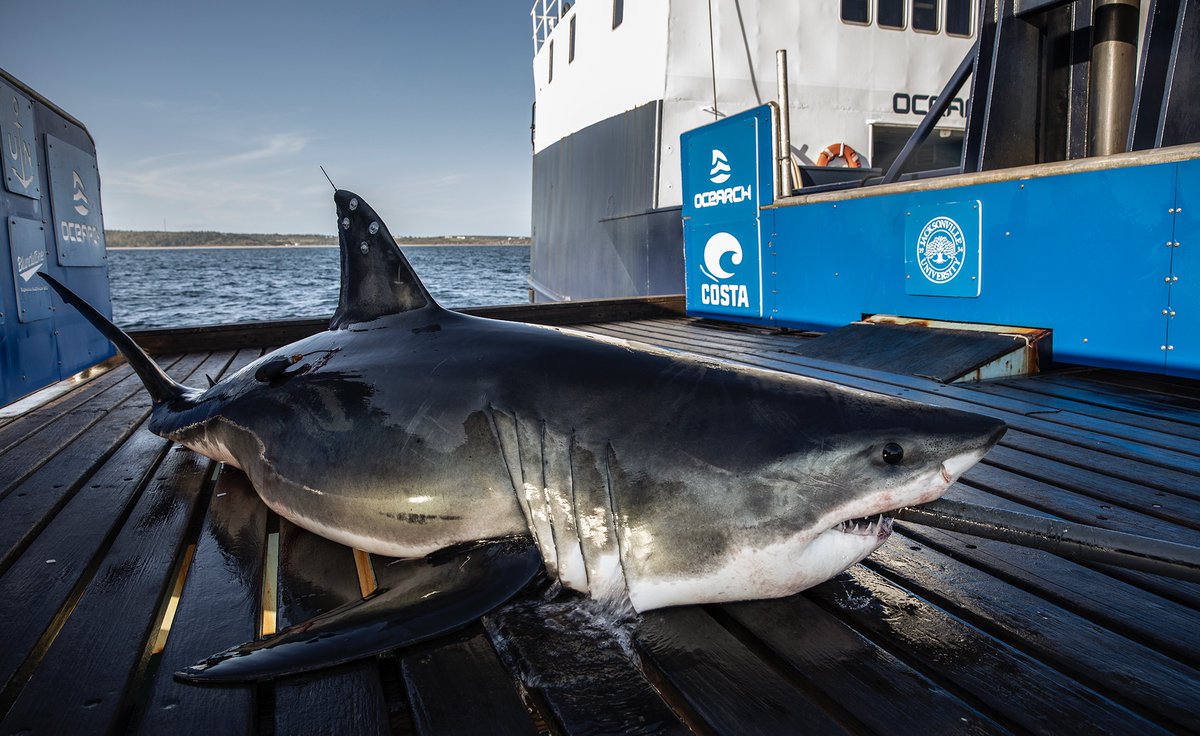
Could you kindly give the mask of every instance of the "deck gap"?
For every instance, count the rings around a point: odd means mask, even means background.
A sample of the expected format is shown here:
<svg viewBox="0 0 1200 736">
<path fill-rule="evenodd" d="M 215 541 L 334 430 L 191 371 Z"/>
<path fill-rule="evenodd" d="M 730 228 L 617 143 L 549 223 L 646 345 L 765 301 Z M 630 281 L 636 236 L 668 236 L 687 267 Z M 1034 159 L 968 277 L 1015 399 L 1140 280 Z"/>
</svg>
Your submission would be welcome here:
<svg viewBox="0 0 1200 736">
<path fill-rule="evenodd" d="M 174 582 L 164 590 L 140 660 L 129 681 L 132 685 L 127 689 L 113 732 L 127 732 L 135 714 L 144 710 L 156 679 L 171 627 L 168 615 L 173 618 L 186 586 L 187 574 L 194 554 L 198 547 L 213 493 L 224 467 L 224 463 L 209 461 L 202 486 L 180 542 L 180 557 L 174 562 L 175 567 L 168 579 Z M 180 445 L 169 443 L 167 452 L 185 449 Z M 163 632 L 165 624 L 166 631 L 159 642 L 159 634 Z"/>
<path fill-rule="evenodd" d="M 703 610 L 738 641 L 785 680 L 800 691 L 848 733 L 861 734 L 872 734 L 871 729 L 856 717 L 846 708 L 817 687 L 799 671 L 719 606 L 715 605 L 704 605 Z"/>
<path fill-rule="evenodd" d="M 1069 662 L 1053 655 L 1051 651 L 1041 651 L 1017 635 L 1008 635 L 1000 628 L 984 617 L 976 614 L 918 583 L 904 579 L 885 566 L 868 559 L 860 563 L 867 569 L 889 582 L 919 597 L 953 617 L 962 621 L 1003 645 L 1054 671 L 1066 680 L 1075 682 L 1096 694 L 1150 723 L 1169 730 L 1179 727 L 1173 722 L 1137 703 L 1092 678 L 1084 667 L 1071 667 Z"/>
<path fill-rule="evenodd" d="M 0 715 L 8 712 L 74 610 L 130 515 L 168 453 L 169 445 L 164 445 L 138 482 L 136 488 L 128 497 L 125 505 L 77 580 L 60 608 L 26 658 L 0 692 Z M 17 548 L 11 556 L 0 565 L 0 575 L 15 561 L 36 536 L 31 534 L 29 540 Z"/>
<path fill-rule="evenodd" d="M 416 736 L 417 732 L 413 721 L 411 701 L 400 668 L 400 660 L 391 652 L 372 658 L 377 669 L 384 700 L 387 706 L 389 727 L 393 736 Z"/>
<path fill-rule="evenodd" d="M 635 635 L 634 640 L 634 656 L 632 662 L 661 700 L 687 729 L 698 736 L 718 736 L 717 730 L 708 724 L 698 713 L 693 710 L 682 693 L 653 662 L 651 657 L 643 655 L 643 646 Z"/>
<path fill-rule="evenodd" d="M 260 595 L 260 617 L 257 638 L 263 638 L 274 635 L 277 631 L 277 624 L 279 597 L 280 532 L 278 515 L 269 510 L 266 528 L 267 538 L 264 547 L 264 557 Z"/>
<path fill-rule="evenodd" d="M 254 706 L 256 715 L 254 730 L 255 736 L 276 736 L 276 679 L 256 682 L 255 689 Z"/>
</svg>

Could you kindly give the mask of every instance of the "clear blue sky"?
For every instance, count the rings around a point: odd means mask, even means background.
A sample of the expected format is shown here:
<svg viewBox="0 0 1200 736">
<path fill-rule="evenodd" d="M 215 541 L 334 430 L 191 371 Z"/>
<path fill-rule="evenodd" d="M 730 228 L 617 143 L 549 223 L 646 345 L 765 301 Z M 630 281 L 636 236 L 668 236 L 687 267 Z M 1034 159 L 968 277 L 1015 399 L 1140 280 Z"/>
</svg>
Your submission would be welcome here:
<svg viewBox="0 0 1200 736">
<path fill-rule="evenodd" d="M 231 232 L 334 233 L 332 191 L 317 167 L 323 165 L 339 187 L 359 192 L 382 214 L 395 235 L 424 235 L 458 233 L 528 234 L 530 226 L 530 107 L 532 102 L 530 0 L 445 2 L 433 0 L 200 0 L 1 0 L 0 5 L 0 66 L 84 122 L 97 142 L 106 228 L 128 229 L 204 229 Z"/>
</svg>

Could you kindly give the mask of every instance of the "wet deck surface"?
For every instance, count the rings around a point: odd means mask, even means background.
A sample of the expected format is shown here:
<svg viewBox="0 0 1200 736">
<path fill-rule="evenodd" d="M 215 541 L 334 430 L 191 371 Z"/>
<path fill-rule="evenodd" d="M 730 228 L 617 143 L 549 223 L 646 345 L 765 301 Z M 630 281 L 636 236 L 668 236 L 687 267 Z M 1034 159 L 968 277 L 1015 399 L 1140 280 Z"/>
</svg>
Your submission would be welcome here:
<svg viewBox="0 0 1200 736">
<path fill-rule="evenodd" d="M 864 563 L 804 594 L 777 601 L 671 609 L 616 623 L 578 601 L 532 594 L 458 635 L 388 656 L 255 686 L 203 687 L 174 682 L 171 671 L 260 632 L 265 575 L 276 579 L 280 628 L 361 595 L 353 551 L 311 535 L 270 514 L 242 476 L 152 435 L 144 427 L 150 400 L 124 364 L 34 411 L 0 425 L 0 733 L 469 733 L 531 733 L 1062 732 L 1149 733 L 1200 730 L 1200 585 L 1095 565 L 1082 565 L 1042 552 L 897 522 L 894 538 Z M 1200 543 L 1200 392 L 1194 382 L 1099 370 L 1065 372 L 974 386 L 950 385 L 798 356 L 801 337 L 679 319 L 583 325 L 598 333 L 805 375 L 1000 417 L 1012 427 L 1000 446 L 951 490 L 949 497 L 1191 544 Z M 171 376 L 198 386 L 260 355 L 252 349 L 159 356 Z M 383 583 L 394 569 L 376 557 L 373 573 Z"/>
</svg>

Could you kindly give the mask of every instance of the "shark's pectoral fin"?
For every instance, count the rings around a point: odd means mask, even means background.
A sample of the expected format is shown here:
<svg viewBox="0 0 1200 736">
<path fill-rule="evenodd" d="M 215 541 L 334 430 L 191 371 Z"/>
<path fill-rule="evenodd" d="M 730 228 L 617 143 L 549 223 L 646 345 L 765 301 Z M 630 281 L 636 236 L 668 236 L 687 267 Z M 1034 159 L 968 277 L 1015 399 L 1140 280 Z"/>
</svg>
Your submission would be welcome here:
<svg viewBox="0 0 1200 736">
<path fill-rule="evenodd" d="M 444 635 L 473 622 L 506 602 L 531 582 L 543 568 L 536 546 L 527 537 L 485 543 L 477 546 L 439 552 L 427 558 L 399 564 L 412 565 L 411 575 L 407 574 L 393 586 L 289 628 L 268 639 L 246 643 L 217 654 L 175 673 L 178 679 L 204 683 L 244 682 L 309 671 L 358 659 Z"/>
</svg>

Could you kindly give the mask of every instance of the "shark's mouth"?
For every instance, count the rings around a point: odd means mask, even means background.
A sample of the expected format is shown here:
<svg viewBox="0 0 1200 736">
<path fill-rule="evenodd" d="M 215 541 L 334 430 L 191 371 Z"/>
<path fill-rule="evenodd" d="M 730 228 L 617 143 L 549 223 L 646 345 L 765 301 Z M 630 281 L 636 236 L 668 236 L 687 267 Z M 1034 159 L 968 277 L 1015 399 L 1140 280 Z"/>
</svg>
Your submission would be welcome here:
<svg viewBox="0 0 1200 736">
<path fill-rule="evenodd" d="M 862 517 L 845 520 L 833 527 L 834 531 L 839 531 L 843 533 L 884 539 L 892 533 L 893 519 L 882 514 L 878 514 L 870 517 Z"/>
</svg>

